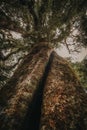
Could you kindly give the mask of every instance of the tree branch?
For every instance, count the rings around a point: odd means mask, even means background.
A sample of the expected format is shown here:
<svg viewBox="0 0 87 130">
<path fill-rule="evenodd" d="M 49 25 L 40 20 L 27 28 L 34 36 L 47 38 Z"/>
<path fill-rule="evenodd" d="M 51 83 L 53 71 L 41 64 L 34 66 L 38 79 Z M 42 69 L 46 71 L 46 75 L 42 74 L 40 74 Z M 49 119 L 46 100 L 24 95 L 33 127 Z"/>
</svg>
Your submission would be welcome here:
<svg viewBox="0 0 87 130">
<path fill-rule="evenodd" d="M 24 29 L 18 25 L 17 26 L 17 22 L 16 21 L 12 21 L 10 17 L 5 14 L 5 12 L 2 12 L 4 11 L 0 9 L 0 29 L 6 29 L 20 33 L 24 34 L 22 33 L 24 33 Z"/>
<path fill-rule="evenodd" d="M 34 21 L 34 26 L 36 30 L 38 30 L 38 26 L 39 20 L 38 19 L 37 12 L 35 10 L 35 0 L 30 0 L 32 1 L 28 2 L 28 7 L 29 11 L 33 17 Z"/>
<path fill-rule="evenodd" d="M 0 60 L 5 61 L 6 60 L 12 55 L 20 51 L 20 48 L 15 51 L 12 51 L 12 52 L 5 56 L 4 56 L 2 52 L 0 50 Z"/>
<path fill-rule="evenodd" d="M 66 40 L 65 38 L 64 42 L 68 50 L 69 54 L 71 53 L 69 47 L 69 46 L 66 41 Z"/>
<path fill-rule="evenodd" d="M 17 62 L 13 65 L 9 66 L 3 66 L 0 68 L 6 71 L 9 71 L 15 68 L 19 63 L 23 57 L 20 57 Z"/>
</svg>

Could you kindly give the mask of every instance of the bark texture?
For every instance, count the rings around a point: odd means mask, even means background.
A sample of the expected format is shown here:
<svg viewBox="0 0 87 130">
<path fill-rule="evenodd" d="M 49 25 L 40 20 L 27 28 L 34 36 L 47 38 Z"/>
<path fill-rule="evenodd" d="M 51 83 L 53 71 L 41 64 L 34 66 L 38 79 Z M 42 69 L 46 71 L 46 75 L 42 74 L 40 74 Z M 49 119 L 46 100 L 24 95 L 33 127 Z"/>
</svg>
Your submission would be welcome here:
<svg viewBox="0 0 87 130">
<path fill-rule="evenodd" d="M 81 86 L 74 73 L 68 64 L 64 59 L 60 57 L 54 52 L 52 50 L 50 47 L 44 44 L 44 45 L 34 47 L 32 51 L 25 58 L 23 62 L 16 71 L 14 75 L 7 85 L 1 89 L 0 94 L 0 130 L 86 130 L 84 119 L 86 120 L 85 116 L 87 113 L 86 107 L 87 105 L 87 96 L 83 90 Z"/>
<path fill-rule="evenodd" d="M 49 73 L 44 87 L 43 97 L 42 110 L 40 126 L 40 130 L 86 130 L 86 128 L 84 120 L 86 120 L 85 117 L 85 116 L 87 109 L 87 96 L 84 92 L 82 87 L 77 78 L 71 67 L 69 65 L 64 59 L 60 57 L 54 52 L 53 53 L 53 58 Z"/>
</svg>

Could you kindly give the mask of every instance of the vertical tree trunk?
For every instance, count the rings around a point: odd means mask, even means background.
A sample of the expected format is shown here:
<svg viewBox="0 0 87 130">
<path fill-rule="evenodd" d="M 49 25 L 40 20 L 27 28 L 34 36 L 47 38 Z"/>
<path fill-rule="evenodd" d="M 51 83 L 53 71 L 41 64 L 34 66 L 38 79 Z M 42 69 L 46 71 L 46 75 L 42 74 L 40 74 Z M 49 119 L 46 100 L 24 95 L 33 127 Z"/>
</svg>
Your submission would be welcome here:
<svg viewBox="0 0 87 130">
<path fill-rule="evenodd" d="M 16 71 L 13 77 L 12 78 L 5 87 L 1 89 L 0 94 L 0 130 L 72 130 L 85 130 L 84 119 L 85 109 L 84 109 L 87 104 L 87 99 L 86 95 L 76 77 L 69 66 L 65 60 L 60 57 L 54 52 L 52 52 L 52 49 L 46 45 L 41 45 L 34 47 L 30 54 L 26 56 L 23 62 Z"/>
<path fill-rule="evenodd" d="M 44 88 L 43 96 L 42 111 L 41 117 L 40 130 L 86 130 L 85 123 L 84 125 L 85 113 L 86 115 L 85 110 L 87 106 L 87 96 L 83 90 L 83 89 L 76 76 L 71 68 L 65 60 L 57 55 L 54 51 L 53 53 L 53 59 L 46 81 Z"/>
<path fill-rule="evenodd" d="M 31 116 L 32 106 L 33 98 L 35 94 L 38 89 L 40 81 L 41 80 L 46 66 L 49 60 L 49 56 L 50 56 L 52 49 L 46 46 L 40 47 L 39 46 L 34 48 L 33 49 L 29 55 L 27 55 L 23 62 L 16 71 L 14 75 L 10 81 L 8 83 L 0 92 L 0 130 L 21 130 L 23 127 L 23 125 L 22 125 L 25 119 L 28 110 Z M 35 105 L 34 107 L 36 107 Z"/>
</svg>

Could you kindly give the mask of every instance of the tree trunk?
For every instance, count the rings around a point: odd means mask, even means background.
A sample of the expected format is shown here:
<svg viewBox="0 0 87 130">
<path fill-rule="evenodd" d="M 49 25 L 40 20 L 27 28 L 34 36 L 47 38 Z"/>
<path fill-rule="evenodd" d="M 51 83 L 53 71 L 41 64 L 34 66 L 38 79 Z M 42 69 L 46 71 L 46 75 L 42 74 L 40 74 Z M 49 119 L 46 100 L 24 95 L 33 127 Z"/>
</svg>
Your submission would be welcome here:
<svg viewBox="0 0 87 130">
<path fill-rule="evenodd" d="M 75 74 L 72 69 L 69 65 L 64 59 L 60 57 L 54 52 L 53 53 L 53 58 L 49 73 L 48 74 L 44 88 L 43 95 L 42 110 L 40 126 L 40 130 L 86 130 L 85 121 L 84 123 L 85 117 L 85 110 L 87 107 L 87 96 L 84 91 Z"/>
<path fill-rule="evenodd" d="M 0 92 L 0 130 L 70 130 L 68 129 L 77 130 L 85 130 L 84 118 L 85 112 L 85 108 L 87 104 L 87 97 L 75 75 L 72 71 L 67 62 L 56 54 L 55 52 L 52 52 L 52 50 L 49 46 L 45 45 L 41 45 L 34 47 L 32 51 L 25 58 L 23 62 L 18 68 L 14 74 L 14 75 L 7 85 L 2 88 Z"/>
</svg>

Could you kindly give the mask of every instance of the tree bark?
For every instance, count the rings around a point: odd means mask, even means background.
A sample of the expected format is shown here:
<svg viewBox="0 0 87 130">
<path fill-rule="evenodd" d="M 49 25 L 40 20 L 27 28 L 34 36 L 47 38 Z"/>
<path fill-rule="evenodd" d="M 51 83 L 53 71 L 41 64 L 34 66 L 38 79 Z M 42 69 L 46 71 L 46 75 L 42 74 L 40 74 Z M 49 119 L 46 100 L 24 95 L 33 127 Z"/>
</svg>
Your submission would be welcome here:
<svg viewBox="0 0 87 130">
<path fill-rule="evenodd" d="M 52 50 L 49 46 L 48 46 L 44 44 L 32 48 L 34 49 L 27 55 L 22 63 L 18 68 L 14 74 L 14 75 L 7 85 L 2 88 L 0 92 L 0 130 L 72 130 L 85 130 L 84 117 L 86 113 L 85 108 L 87 104 L 87 97 L 75 75 L 72 71 L 68 64 L 64 59 L 60 57 L 54 52 Z"/>
<path fill-rule="evenodd" d="M 60 57 L 54 52 L 53 53 L 53 60 L 51 64 L 50 70 L 44 87 L 43 95 L 42 110 L 40 126 L 40 130 L 86 130 L 86 125 L 84 121 L 85 120 L 87 119 L 87 93 L 86 95 L 81 85 L 72 69 L 69 65 L 64 59 Z M 85 117 L 86 115 L 86 119 Z"/>
</svg>

